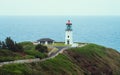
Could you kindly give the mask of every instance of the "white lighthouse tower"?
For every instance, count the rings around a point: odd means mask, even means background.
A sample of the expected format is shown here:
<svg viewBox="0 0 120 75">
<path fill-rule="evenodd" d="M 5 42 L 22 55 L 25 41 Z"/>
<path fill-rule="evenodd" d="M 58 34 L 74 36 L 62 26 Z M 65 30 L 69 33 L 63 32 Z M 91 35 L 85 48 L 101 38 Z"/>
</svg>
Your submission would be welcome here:
<svg viewBox="0 0 120 75">
<path fill-rule="evenodd" d="M 65 31 L 65 44 L 68 45 L 72 45 L 73 44 L 72 31 L 72 24 L 69 19 L 67 23 L 66 22 L 66 27 L 67 27 Z"/>
</svg>

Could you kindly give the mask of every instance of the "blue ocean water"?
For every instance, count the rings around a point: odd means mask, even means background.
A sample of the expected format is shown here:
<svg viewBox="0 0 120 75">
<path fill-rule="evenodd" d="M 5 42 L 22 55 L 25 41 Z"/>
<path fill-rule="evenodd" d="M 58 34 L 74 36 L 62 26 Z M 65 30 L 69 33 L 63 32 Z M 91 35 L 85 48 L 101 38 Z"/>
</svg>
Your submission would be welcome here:
<svg viewBox="0 0 120 75">
<path fill-rule="evenodd" d="M 10 37 L 18 42 L 27 41 L 35 41 L 41 38 L 51 38 L 55 40 L 56 41 L 64 41 L 65 31 L 66 25 L 64 24 L 68 21 L 66 20 L 72 20 L 70 21 L 74 24 L 72 25 L 73 31 L 73 40 L 76 42 L 83 42 L 94 43 L 106 46 L 107 47 L 113 48 L 118 50 L 119 52 L 120 50 L 120 16 L 0 16 L 0 40 L 2 40 L 6 38 L 7 36 L 11 36 Z"/>
</svg>

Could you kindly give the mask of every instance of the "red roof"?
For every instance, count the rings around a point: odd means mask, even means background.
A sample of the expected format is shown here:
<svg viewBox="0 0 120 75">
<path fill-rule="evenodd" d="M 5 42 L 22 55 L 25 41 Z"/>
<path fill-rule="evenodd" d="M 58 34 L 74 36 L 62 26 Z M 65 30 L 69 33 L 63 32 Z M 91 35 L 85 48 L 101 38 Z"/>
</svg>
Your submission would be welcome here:
<svg viewBox="0 0 120 75">
<path fill-rule="evenodd" d="M 69 19 L 67 23 L 65 24 L 67 25 L 72 25 L 72 24 Z"/>
</svg>

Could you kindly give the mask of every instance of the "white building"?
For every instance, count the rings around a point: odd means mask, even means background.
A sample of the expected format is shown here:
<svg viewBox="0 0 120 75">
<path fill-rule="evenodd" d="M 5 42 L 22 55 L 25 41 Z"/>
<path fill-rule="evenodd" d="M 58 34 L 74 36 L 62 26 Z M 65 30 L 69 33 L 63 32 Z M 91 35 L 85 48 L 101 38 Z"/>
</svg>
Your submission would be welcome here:
<svg viewBox="0 0 120 75">
<path fill-rule="evenodd" d="M 46 45 L 50 44 L 54 44 L 54 40 L 53 40 L 49 38 L 43 38 L 36 41 L 40 44 L 44 44 Z"/>
<path fill-rule="evenodd" d="M 73 44 L 72 31 L 72 24 L 69 19 L 67 23 L 66 24 L 66 28 L 67 26 L 65 33 L 65 44 L 68 45 L 72 45 Z"/>
</svg>

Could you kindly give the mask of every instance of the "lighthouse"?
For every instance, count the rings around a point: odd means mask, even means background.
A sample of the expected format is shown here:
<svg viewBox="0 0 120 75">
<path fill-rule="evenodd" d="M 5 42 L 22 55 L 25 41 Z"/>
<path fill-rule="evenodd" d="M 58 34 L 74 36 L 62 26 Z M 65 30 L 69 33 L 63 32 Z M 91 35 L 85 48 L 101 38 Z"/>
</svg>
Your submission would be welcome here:
<svg viewBox="0 0 120 75">
<path fill-rule="evenodd" d="M 65 37 L 65 44 L 68 45 L 72 45 L 73 44 L 72 31 L 72 24 L 69 19 L 68 22 L 66 24 Z"/>
</svg>

